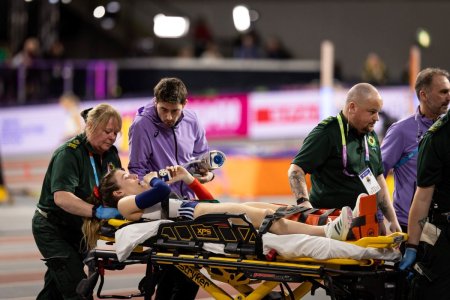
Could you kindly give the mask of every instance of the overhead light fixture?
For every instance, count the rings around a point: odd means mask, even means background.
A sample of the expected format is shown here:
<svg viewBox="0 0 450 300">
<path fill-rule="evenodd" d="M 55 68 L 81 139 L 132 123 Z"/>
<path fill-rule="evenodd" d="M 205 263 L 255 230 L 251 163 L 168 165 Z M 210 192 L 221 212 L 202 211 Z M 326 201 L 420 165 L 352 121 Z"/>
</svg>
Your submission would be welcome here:
<svg viewBox="0 0 450 300">
<path fill-rule="evenodd" d="M 417 37 L 416 37 L 418 45 L 423 48 L 427 48 L 430 46 L 431 42 L 431 38 L 429 33 L 426 29 L 422 28 L 419 28 L 417 31 Z"/>
<path fill-rule="evenodd" d="M 105 7 L 103 6 L 98 6 L 94 9 L 93 14 L 93 16 L 96 18 L 102 18 L 105 14 Z"/>
<path fill-rule="evenodd" d="M 251 24 L 250 17 L 250 13 L 248 8 L 242 5 L 238 5 L 240 6 L 236 6 L 233 10 L 233 20 L 235 28 L 240 32 L 248 30 L 250 27 L 250 22 Z"/>
<path fill-rule="evenodd" d="M 163 38 L 178 38 L 186 35 L 189 29 L 189 21 L 187 18 L 174 16 L 166 16 L 162 14 L 159 14 L 154 17 L 154 32 L 156 36 Z"/>
</svg>

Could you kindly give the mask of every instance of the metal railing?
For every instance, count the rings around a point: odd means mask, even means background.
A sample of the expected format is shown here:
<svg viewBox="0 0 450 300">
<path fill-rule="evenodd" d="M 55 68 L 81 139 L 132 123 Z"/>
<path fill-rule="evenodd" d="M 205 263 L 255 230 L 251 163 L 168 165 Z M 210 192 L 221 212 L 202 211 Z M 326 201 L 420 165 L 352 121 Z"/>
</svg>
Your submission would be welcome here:
<svg viewBox="0 0 450 300">
<path fill-rule="evenodd" d="M 36 60 L 27 66 L 23 65 L 16 67 L 6 64 L 0 65 L 0 106 L 21 105 L 54 102 L 65 92 L 73 92 L 82 99 L 109 99 L 123 96 L 152 95 L 153 86 L 163 77 L 172 76 L 181 78 L 186 84 L 190 92 L 197 92 L 216 90 L 231 92 L 249 91 L 263 87 L 271 89 L 288 85 L 303 84 L 320 80 L 320 62 L 316 60 L 277 60 L 257 59 L 253 60 L 231 59 L 161 58 L 136 58 L 134 59 L 106 60 Z"/>
</svg>

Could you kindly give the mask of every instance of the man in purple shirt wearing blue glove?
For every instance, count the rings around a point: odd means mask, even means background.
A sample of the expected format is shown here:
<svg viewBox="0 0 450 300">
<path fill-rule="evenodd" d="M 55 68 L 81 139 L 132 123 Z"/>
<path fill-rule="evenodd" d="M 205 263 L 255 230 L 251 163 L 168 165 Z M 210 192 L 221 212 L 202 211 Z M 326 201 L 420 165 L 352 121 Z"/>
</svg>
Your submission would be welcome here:
<svg viewBox="0 0 450 300">
<path fill-rule="evenodd" d="M 187 90 L 185 85 L 179 78 L 164 78 L 154 87 L 154 98 L 144 107 L 139 108 L 136 116 L 129 130 L 129 160 L 128 169 L 130 173 L 136 174 L 142 179 L 147 173 L 165 168 L 174 165 L 182 165 L 195 158 L 209 151 L 204 128 L 200 125 L 196 113 L 184 108 L 187 103 Z M 195 299 L 199 287 L 173 266 L 167 266 L 158 274 L 158 286 L 155 300 L 177 299 L 182 300 Z M 194 199 L 195 195 L 190 188 L 181 181 L 170 185 L 172 190 L 180 198 Z M 214 178 L 213 173 L 207 170 L 197 179 L 202 183 L 210 181 Z"/>
<path fill-rule="evenodd" d="M 394 172 L 394 206 L 398 220 L 404 232 L 407 232 L 408 216 L 414 193 L 416 189 L 417 159 L 418 148 L 419 142 L 430 127 L 442 114 L 446 113 L 450 99 L 450 90 L 449 73 L 444 70 L 436 68 L 426 68 L 419 73 L 416 79 L 415 88 L 416 93 L 419 100 L 419 105 L 414 114 L 393 124 L 388 130 L 381 146 L 382 158 L 386 177 L 391 168 Z"/>
</svg>

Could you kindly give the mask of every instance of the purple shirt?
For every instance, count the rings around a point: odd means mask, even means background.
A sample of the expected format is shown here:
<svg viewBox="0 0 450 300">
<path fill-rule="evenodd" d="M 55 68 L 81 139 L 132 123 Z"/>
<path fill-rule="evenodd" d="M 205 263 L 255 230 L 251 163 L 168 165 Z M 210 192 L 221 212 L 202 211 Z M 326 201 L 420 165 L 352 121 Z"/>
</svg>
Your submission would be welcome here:
<svg viewBox="0 0 450 300">
<path fill-rule="evenodd" d="M 418 107 L 416 113 L 391 125 L 386 134 L 381 146 L 381 153 L 386 177 L 390 169 L 394 170 L 394 192 L 393 197 L 394 203 L 394 207 L 399 223 L 403 226 L 407 226 L 410 207 L 412 202 L 416 187 L 417 167 L 417 153 L 417 149 L 419 142 L 422 137 L 433 123 L 433 121 L 420 114 Z M 397 165 L 403 157 L 405 163 L 401 165 Z M 411 158 L 407 159 L 408 154 L 415 153 Z"/>
<path fill-rule="evenodd" d="M 129 130 L 129 160 L 128 169 L 130 173 L 137 174 L 141 180 L 143 176 L 152 171 L 156 171 L 174 165 L 182 165 L 194 158 L 210 150 L 209 149 L 204 128 L 200 125 L 196 114 L 192 111 L 187 109 L 183 109 L 182 115 L 174 127 L 170 128 L 161 121 L 157 113 L 154 101 L 150 101 L 150 103 L 139 109 L 135 118 Z M 191 199 L 195 198 L 195 194 L 187 185 L 182 182 L 171 183 L 171 189 L 179 195 Z"/>
</svg>

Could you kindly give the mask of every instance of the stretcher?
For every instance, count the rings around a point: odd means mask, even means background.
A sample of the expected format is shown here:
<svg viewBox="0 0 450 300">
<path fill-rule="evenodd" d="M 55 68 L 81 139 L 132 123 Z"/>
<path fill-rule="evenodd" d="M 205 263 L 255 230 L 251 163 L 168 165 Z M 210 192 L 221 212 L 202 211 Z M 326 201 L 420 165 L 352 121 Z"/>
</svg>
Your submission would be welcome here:
<svg viewBox="0 0 450 300">
<path fill-rule="evenodd" d="M 261 228 L 255 229 L 245 215 L 213 214 L 202 216 L 194 220 L 158 223 L 157 234 L 140 241 L 138 245 L 132 245 L 133 249 L 125 258 L 117 254 L 115 250 L 92 249 L 85 261 L 89 270 L 88 278 L 80 283 L 78 291 L 81 297 L 89 298 L 100 278 L 96 294 L 99 299 L 110 298 L 128 299 L 135 297 L 150 299 L 155 290 L 159 270 L 166 265 L 172 265 L 216 299 L 300 299 L 308 293 L 314 294 L 318 288 L 323 288 L 332 299 L 401 299 L 405 289 L 405 275 L 397 270 L 393 261 L 374 258 L 355 259 L 342 257 L 340 258 L 318 259 L 311 257 L 285 257 L 265 247 L 266 233 L 261 235 Z M 146 274 L 139 284 L 137 293 L 128 296 L 102 294 L 105 270 L 121 270 L 131 264 L 146 264 Z M 396 233 L 388 236 L 366 237 L 353 241 L 340 243 L 385 251 L 392 251 L 408 238 L 405 233 Z M 102 239 L 114 243 L 117 231 L 133 225 L 121 220 L 111 220 L 102 229 Z M 230 294 L 221 287 L 219 282 L 225 283 L 234 288 L 235 292 Z M 139 223 L 135 225 L 146 226 L 146 224 Z M 242 225 L 236 225 L 238 219 Z"/>
</svg>

